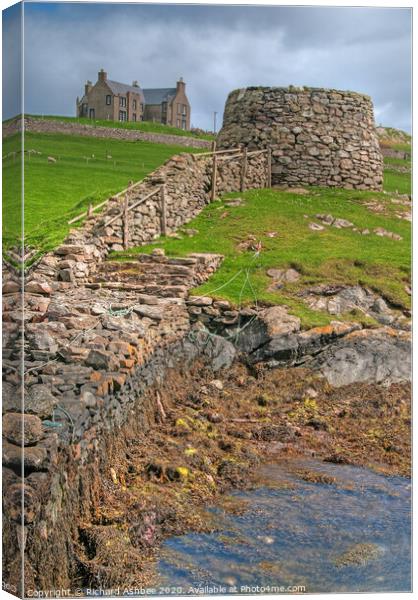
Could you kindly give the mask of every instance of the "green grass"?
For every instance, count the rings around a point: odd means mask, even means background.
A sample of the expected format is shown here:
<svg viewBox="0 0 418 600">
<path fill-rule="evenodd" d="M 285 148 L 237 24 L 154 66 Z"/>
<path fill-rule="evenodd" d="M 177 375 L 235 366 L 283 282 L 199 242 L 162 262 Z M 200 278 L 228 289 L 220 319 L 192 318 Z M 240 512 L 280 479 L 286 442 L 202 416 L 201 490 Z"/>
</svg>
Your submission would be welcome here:
<svg viewBox="0 0 418 600">
<path fill-rule="evenodd" d="M 391 302 L 402 307 L 408 307 L 411 301 L 404 288 L 410 276 L 410 252 L 411 234 L 409 222 L 394 217 L 389 195 L 384 194 L 324 188 L 310 188 L 309 195 L 298 195 L 273 189 L 249 191 L 243 194 L 231 194 L 209 206 L 185 227 L 196 229 L 200 232 L 193 237 L 185 236 L 181 239 L 166 238 L 158 241 L 158 246 L 164 248 L 168 255 L 185 255 L 191 252 L 216 252 L 225 256 L 222 266 L 207 283 L 196 289 L 195 293 L 226 299 L 235 304 L 260 302 L 286 305 L 301 318 L 305 327 L 324 325 L 334 318 L 309 309 L 297 293 L 308 285 L 326 282 L 331 283 L 359 284 L 369 286 L 380 293 Z M 308 226 L 317 213 L 327 213 L 350 220 L 358 229 L 381 227 L 401 235 L 404 240 L 396 241 L 373 234 L 361 235 L 349 229 L 338 229 L 330 227 L 318 232 L 311 231 Z M 303 275 L 299 281 L 277 292 L 267 290 L 273 281 L 265 273 L 271 267 L 278 268 L 294 267 Z M 238 244 L 251 235 L 261 241 L 264 249 L 256 259 L 253 251 L 238 250 Z M 373 213 L 363 204 L 375 198 L 389 208 L 385 215 Z M 126 259 L 138 253 L 150 251 L 155 245 L 151 244 L 125 253 L 115 253 L 115 257 Z M 238 196 L 244 198 L 245 206 L 225 207 L 225 199 Z M 267 237 L 267 232 L 277 232 L 277 237 Z M 359 314 L 348 316 L 361 321 Z"/>
<path fill-rule="evenodd" d="M 132 142 L 81 137 L 66 135 L 26 133 L 25 138 L 25 150 L 33 149 L 43 154 L 25 154 L 25 240 L 28 245 L 47 251 L 60 243 L 69 231 L 67 221 L 87 208 L 90 202 L 96 204 L 126 187 L 130 180 L 139 181 L 173 155 L 182 152 L 193 151 L 189 148 L 139 141 Z M 3 234 L 6 247 L 16 242 L 20 232 L 19 182 L 21 173 L 20 154 L 16 158 L 10 157 L 3 160 Z M 3 140 L 3 156 L 19 149 L 19 134 Z M 57 158 L 57 163 L 53 164 L 47 162 L 48 155 Z M 109 154 L 113 159 L 106 159 Z"/>
<path fill-rule="evenodd" d="M 390 169 L 391 166 L 405 167 L 409 169 L 411 168 L 411 159 L 405 160 L 405 159 L 390 157 L 384 157 L 384 164 L 386 169 Z"/>
<path fill-rule="evenodd" d="M 3 157 L 12 152 L 16 154 L 3 159 L 2 182 L 2 225 L 3 247 L 6 248 L 12 245 L 16 242 L 16 238 L 20 237 L 22 228 L 22 209 L 21 205 L 22 191 L 22 166 L 19 153 L 21 149 L 22 141 L 22 135 L 19 133 L 9 138 L 3 140 Z"/>
<path fill-rule="evenodd" d="M 411 173 L 401 173 L 397 171 L 390 168 L 390 164 L 388 164 L 384 171 L 384 189 L 389 192 L 393 192 L 401 194 L 411 194 Z M 407 161 L 402 161 L 403 163 L 408 164 Z"/>
<path fill-rule="evenodd" d="M 68 122 L 74 122 L 94 126 L 92 127 L 101 126 L 115 128 L 137 130 L 152 133 L 174 135 L 184 137 L 194 137 L 199 139 L 210 140 L 215 139 L 214 136 L 208 133 L 199 134 L 181 129 L 176 127 L 148 121 L 134 122 L 119 122 L 104 120 L 93 120 L 86 118 L 49 115 L 25 115 L 27 116 L 41 119 Z"/>
</svg>

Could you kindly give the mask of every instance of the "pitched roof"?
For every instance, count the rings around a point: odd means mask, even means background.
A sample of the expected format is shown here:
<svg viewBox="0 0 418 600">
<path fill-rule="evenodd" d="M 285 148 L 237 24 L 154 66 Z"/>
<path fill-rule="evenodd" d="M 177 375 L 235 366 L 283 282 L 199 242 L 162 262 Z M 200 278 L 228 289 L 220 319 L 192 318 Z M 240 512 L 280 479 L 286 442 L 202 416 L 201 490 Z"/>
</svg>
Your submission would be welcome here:
<svg viewBox="0 0 418 600">
<path fill-rule="evenodd" d="M 155 88 L 151 89 L 142 89 L 144 96 L 145 100 L 145 104 L 150 105 L 160 104 L 165 101 L 166 101 L 171 97 L 175 96 L 176 92 L 176 88 Z"/>
<path fill-rule="evenodd" d="M 125 94 L 129 92 L 138 94 L 143 95 L 143 90 L 139 87 L 132 86 L 118 82 L 107 79 L 106 82 L 110 89 L 116 95 L 121 94 Z"/>
</svg>

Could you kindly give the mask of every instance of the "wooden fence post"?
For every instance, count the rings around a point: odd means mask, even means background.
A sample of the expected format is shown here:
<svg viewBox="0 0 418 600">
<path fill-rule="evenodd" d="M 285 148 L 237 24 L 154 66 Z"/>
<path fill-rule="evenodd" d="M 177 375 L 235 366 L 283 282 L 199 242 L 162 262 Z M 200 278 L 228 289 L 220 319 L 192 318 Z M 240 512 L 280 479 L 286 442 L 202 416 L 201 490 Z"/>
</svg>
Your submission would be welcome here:
<svg viewBox="0 0 418 600">
<path fill-rule="evenodd" d="M 267 169 L 266 182 L 266 186 L 267 188 L 271 188 L 272 184 L 272 156 L 271 147 L 269 147 L 267 153 Z"/>
<path fill-rule="evenodd" d="M 88 207 L 87 216 L 89 218 L 93 216 L 93 205 L 91 202 Z"/>
<path fill-rule="evenodd" d="M 123 243 L 124 249 L 127 249 L 129 244 L 129 200 L 128 191 L 125 195 L 124 201 L 123 224 Z"/>
<path fill-rule="evenodd" d="M 161 210 L 160 217 L 160 223 L 161 235 L 165 236 L 166 234 L 166 202 L 165 185 L 163 184 L 160 189 Z"/>
<path fill-rule="evenodd" d="M 247 147 L 244 147 L 243 151 L 242 160 L 241 176 L 240 187 L 240 191 L 243 192 L 245 191 L 245 182 L 247 170 L 248 161 L 247 152 Z"/>
</svg>

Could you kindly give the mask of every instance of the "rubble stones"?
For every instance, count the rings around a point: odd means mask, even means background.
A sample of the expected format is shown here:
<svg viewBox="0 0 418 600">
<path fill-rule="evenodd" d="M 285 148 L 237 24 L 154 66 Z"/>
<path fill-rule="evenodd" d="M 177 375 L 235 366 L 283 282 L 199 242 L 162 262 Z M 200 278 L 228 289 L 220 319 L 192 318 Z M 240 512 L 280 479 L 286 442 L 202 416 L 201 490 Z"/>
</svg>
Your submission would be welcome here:
<svg viewBox="0 0 418 600">
<path fill-rule="evenodd" d="M 273 284 L 270 289 L 277 289 L 283 287 L 287 283 L 296 283 L 300 278 L 300 274 L 296 270 L 292 268 L 286 269 L 279 269 L 271 268 L 267 270 L 267 275 L 273 279 Z"/>
<path fill-rule="evenodd" d="M 378 227 L 373 230 L 375 234 L 381 237 L 387 237 L 397 241 L 400 241 L 404 238 L 398 234 L 389 231 L 381 227 Z"/>
<path fill-rule="evenodd" d="M 23 415 L 20 413 L 7 413 L 3 418 L 3 436 L 9 441 L 20 446 L 22 445 L 27 446 L 32 445 L 39 441 L 43 436 L 42 421 L 36 416 L 27 414 Z"/>
<path fill-rule="evenodd" d="M 51 392 L 49 385 L 39 384 L 35 384 L 30 387 L 25 395 L 25 402 L 24 404 L 26 413 L 37 415 L 40 419 L 46 419 L 51 418 L 55 407 L 57 403 L 57 399 Z"/>
<path fill-rule="evenodd" d="M 408 323 L 403 323 L 402 318 L 389 307 L 385 300 L 369 289 L 358 286 L 319 286 L 316 288 L 311 288 L 301 293 L 311 310 L 323 310 L 330 314 L 339 316 L 354 310 L 359 310 L 367 316 L 374 318 L 380 323 L 385 325 L 392 324 L 400 329 L 407 328 Z"/>
<path fill-rule="evenodd" d="M 51 287 L 47 282 L 35 280 L 33 280 L 26 283 L 25 288 L 25 292 L 30 293 L 34 293 L 46 295 L 51 295 L 52 291 L 53 291 Z"/>
<path fill-rule="evenodd" d="M 319 224 L 312 222 L 307 226 L 313 231 L 320 231 L 325 229 L 325 227 Z"/>
<path fill-rule="evenodd" d="M 46 468 L 48 463 L 47 461 L 48 457 L 47 451 L 45 448 L 37 446 L 27 447 L 23 453 L 22 448 L 6 441 L 3 444 L 3 465 L 20 470 L 23 461 L 25 469 L 32 470 L 41 470 Z"/>
<path fill-rule="evenodd" d="M 117 370 L 119 367 L 119 363 L 112 352 L 96 349 L 91 349 L 85 361 L 87 365 L 91 366 L 96 369 L 103 369 L 109 371 Z"/>
</svg>

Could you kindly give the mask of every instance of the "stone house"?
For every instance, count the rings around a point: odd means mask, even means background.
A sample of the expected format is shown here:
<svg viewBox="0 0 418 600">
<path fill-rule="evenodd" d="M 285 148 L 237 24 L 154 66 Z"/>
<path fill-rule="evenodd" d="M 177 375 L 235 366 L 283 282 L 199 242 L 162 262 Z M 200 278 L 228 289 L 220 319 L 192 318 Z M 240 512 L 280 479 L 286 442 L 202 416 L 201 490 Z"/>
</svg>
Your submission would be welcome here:
<svg viewBox="0 0 418 600">
<path fill-rule="evenodd" d="M 181 77 L 174 88 L 164 88 L 142 89 L 136 80 L 130 85 L 108 79 L 106 72 L 102 68 L 98 74 L 98 81 L 93 85 L 91 81 L 86 82 L 83 97 L 76 100 L 76 116 L 93 119 L 134 122 L 144 120 L 158 122 L 187 130 L 190 129 L 190 105 L 185 92 L 185 83 Z"/>
</svg>

